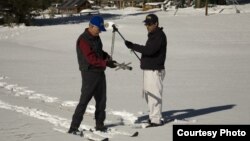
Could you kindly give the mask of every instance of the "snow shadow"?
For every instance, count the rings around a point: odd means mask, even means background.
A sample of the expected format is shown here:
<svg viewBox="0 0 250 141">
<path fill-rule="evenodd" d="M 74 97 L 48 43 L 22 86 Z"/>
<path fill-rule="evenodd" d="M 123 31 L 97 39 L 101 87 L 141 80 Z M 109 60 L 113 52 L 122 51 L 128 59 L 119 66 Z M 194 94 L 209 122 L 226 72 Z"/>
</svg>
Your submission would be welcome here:
<svg viewBox="0 0 250 141">
<path fill-rule="evenodd" d="M 129 16 L 134 16 L 141 15 L 146 14 L 144 15 L 148 14 L 152 14 L 163 10 L 158 9 L 160 10 L 149 11 L 145 11 L 141 13 L 139 12 L 140 13 L 136 13 L 126 14 Z"/>
<path fill-rule="evenodd" d="M 171 122 L 175 120 L 181 120 L 198 116 L 212 113 L 227 110 L 232 109 L 232 108 L 237 105 L 232 104 L 230 105 L 226 105 L 211 107 L 200 109 L 190 109 L 176 110 L 166 111 L 162 113 L 165 123 L 167 123 Z M 148 119 L 150 117 L 147 115 L 139 117 L 138 118 L 138 123 L 140 123 Z"/>
<path fill-rule="evenodd" d="M 122 18 L 124 16 L 134 16 L 146 14 L 158 12 L 156 11 L 147 11 L 149 12 L 136 13 L 124 15 L 118 14 L 99 14 L 94 14 L 76 15 L 64 17 L 53 18 L 47 19 L 32 19 L 32 25 L 35 26 L 45 26 L 56 25 L 71 24 L 75 24 L 85 22 L 89 22 L 92 16 L 97 15 L 103 16 L 104 20 L 113 20 Z"/>
<path fill-rule="evenodd" d="M 89 22 L 89 21 L 93 15 L 89 14 L 91 15 L 84 15 L 72 16 L 62 17 L 47 19 L 33 19 L 32 22 L 33 26 L 45 26 L 56 25 L 71 24 L 75 24 L 85 22 Z M 121 15 L 117 14 L 103 14 L 99 15 L 102 16 L 105 20 L 108 19 L 114 19 L 112 20 L 119 18 L 120 18 Z"/>
</svg>

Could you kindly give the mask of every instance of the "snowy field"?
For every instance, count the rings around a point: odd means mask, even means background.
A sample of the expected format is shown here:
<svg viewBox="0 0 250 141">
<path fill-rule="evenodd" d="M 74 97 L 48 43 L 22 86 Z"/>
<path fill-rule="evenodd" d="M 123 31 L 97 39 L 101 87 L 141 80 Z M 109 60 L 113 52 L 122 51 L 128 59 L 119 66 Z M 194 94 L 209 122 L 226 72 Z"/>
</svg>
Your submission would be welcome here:
<svg viewBox="0 0 250 141">
<path fill-rule="evenodd" d="M 121 37 L 116 33 L 115 46 L 113 58 L 119 62 L 132 62 L 133 71 L 106 69 L 108 102 L 107 100 L 107 118 L 105 124 L 117 130 L 109 134 L 99 134 L 104 137 L 108 137 L 113 141 L 172 141 L 172 124 L 250 124 L 250 94 L 250 61 L 250 4 L 237 6 L 241 13 L 236 13 L 235 6 L 221 6 L 209 8 L 209 16 L 205 16 L 205 9 L 188 8 L 176 10 L 172 8 L 166 11 L 154 10 L 150 11 L 159 16 L 160 22 L 168 38 L 168 45 L 166 67 L 166 75 L 164 83 L 163 104 L 163 117 L 167 120 L 173 120 L 161 127 L 145 129 L 135 129 L 134 124 L 136 120 L 142 121 L 147 115 L 147 106 L 142 96 L 142 73 L 140 69 L 138 60 L 132 52 L 126 48 Z M 74 141 L 85 140 L 78 137 L 62 133 L 68 129 L 76 105 L 80 96 L 81 79 L 76 58 L 75 43 L 77 38 L 88 25 L 88 21 L 75 24 L 65 24 L 49 26 L 33 26 L 29 27 L 21 26 L 12 28 L 0 27 L 0 131 L 0 141 L 40 141 L 49 140 L 58 141 L 67 140 Z M 121 16 L 114 18 L 110 17 L 104 20 L 115 22 L 120 32 L 126 39 L 143 45 L 147 38 L 147 31 L 142 22 L 147 14 L 132 8 L 121 10 L 101 11 L 101 14 L 120 14 Z M 94 108 L 95 102 L 91 101 L 83 120 L 81 128 L 88 129 L 94 126 Z M 102 39 L 105 51 L 110 52 L 112 37 L 112 28 L 100 35 Z M 139 136 L 134 138 L 123 135 L 135 130 L 140 131 Z"/>
</svg>

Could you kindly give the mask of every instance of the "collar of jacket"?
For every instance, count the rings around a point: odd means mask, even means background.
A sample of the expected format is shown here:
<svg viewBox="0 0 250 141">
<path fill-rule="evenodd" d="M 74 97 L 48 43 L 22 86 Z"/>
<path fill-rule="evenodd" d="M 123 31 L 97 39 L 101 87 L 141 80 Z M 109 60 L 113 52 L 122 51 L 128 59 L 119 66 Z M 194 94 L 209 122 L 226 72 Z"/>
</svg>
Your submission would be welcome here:
<svg viewBox="0 0 250 141">
<path fill-rule="evenodd" d="M 98 39 L 100 37 L 98 36 L 94 36 L 89 32 L 88 28 L 85 28 L 85 33 L 88 33 L 85 35 L 87 35 L 89 39 Z"/>
<path fill-rule="evenodd" d="M 148 37 L 153 35 L 158 32 L 163 30 L 163 27 L 156 27 L 156 29 L 152 32 L 148 33 Z"/>
</svg>

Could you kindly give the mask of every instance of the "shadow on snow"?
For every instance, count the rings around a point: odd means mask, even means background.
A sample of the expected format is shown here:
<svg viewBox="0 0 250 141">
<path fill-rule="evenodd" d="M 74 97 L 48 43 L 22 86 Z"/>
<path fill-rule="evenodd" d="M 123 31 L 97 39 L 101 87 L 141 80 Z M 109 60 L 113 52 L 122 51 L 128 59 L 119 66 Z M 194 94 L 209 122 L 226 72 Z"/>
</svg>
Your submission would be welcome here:
<svg viewBox="0 0 250 141">
<path fill-rule="evenodd" d="M 85 22 L 89 22 L 92 16 L 97 15 L 103 16 L 104 20 L 112 20 L 119 19 L 126 16 L 133 16 L 147 14 L 156 12 L 157 11 L 152 12 L 152 11 L 150 12 L 136 13 L 124 15 L 116 14 L 90 14 L 84 15 L 72 16 L 62 17 L 46 19 L 32 19 L 32 22 L 34 26 L 45 26 L 54 25 L 71 24 L 75 24 Z"/>
<path fill-rule="evenodd" d="M 232 109 L 232 108 L 237 105 L 231 104 L 232 105 L 227 105 L 211 107 L 200 109 L 190 109 L 176 110 L 166 111 L 162 113 L 163 117 L 165 121 L 165 123 L 168 123 L 174 121 L 175 119 L 180 120 L 188 118 L 190 118 L 198 116 L 212 113 L 221 111 L 226 110 Z M 147 115 L 139 117 L 138 116 L 138 121 L 136 122 L 140 123 L 146 120 L 148 120 L 149 116 Z"/>
</svg>

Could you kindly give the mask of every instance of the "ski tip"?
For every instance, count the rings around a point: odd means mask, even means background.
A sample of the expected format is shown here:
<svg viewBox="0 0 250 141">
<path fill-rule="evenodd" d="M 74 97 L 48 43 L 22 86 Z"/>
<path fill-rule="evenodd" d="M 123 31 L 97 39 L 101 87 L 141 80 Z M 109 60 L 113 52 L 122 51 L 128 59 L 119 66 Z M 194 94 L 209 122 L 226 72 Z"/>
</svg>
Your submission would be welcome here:
<svg viewBox="0 0 250 141">
<path fill-rule="evenodd" d="M 132 135 L 130 136 L 133 137 L 137 137 L 139 134 L 139 132 L 137 131 Z"/>
</svg>

